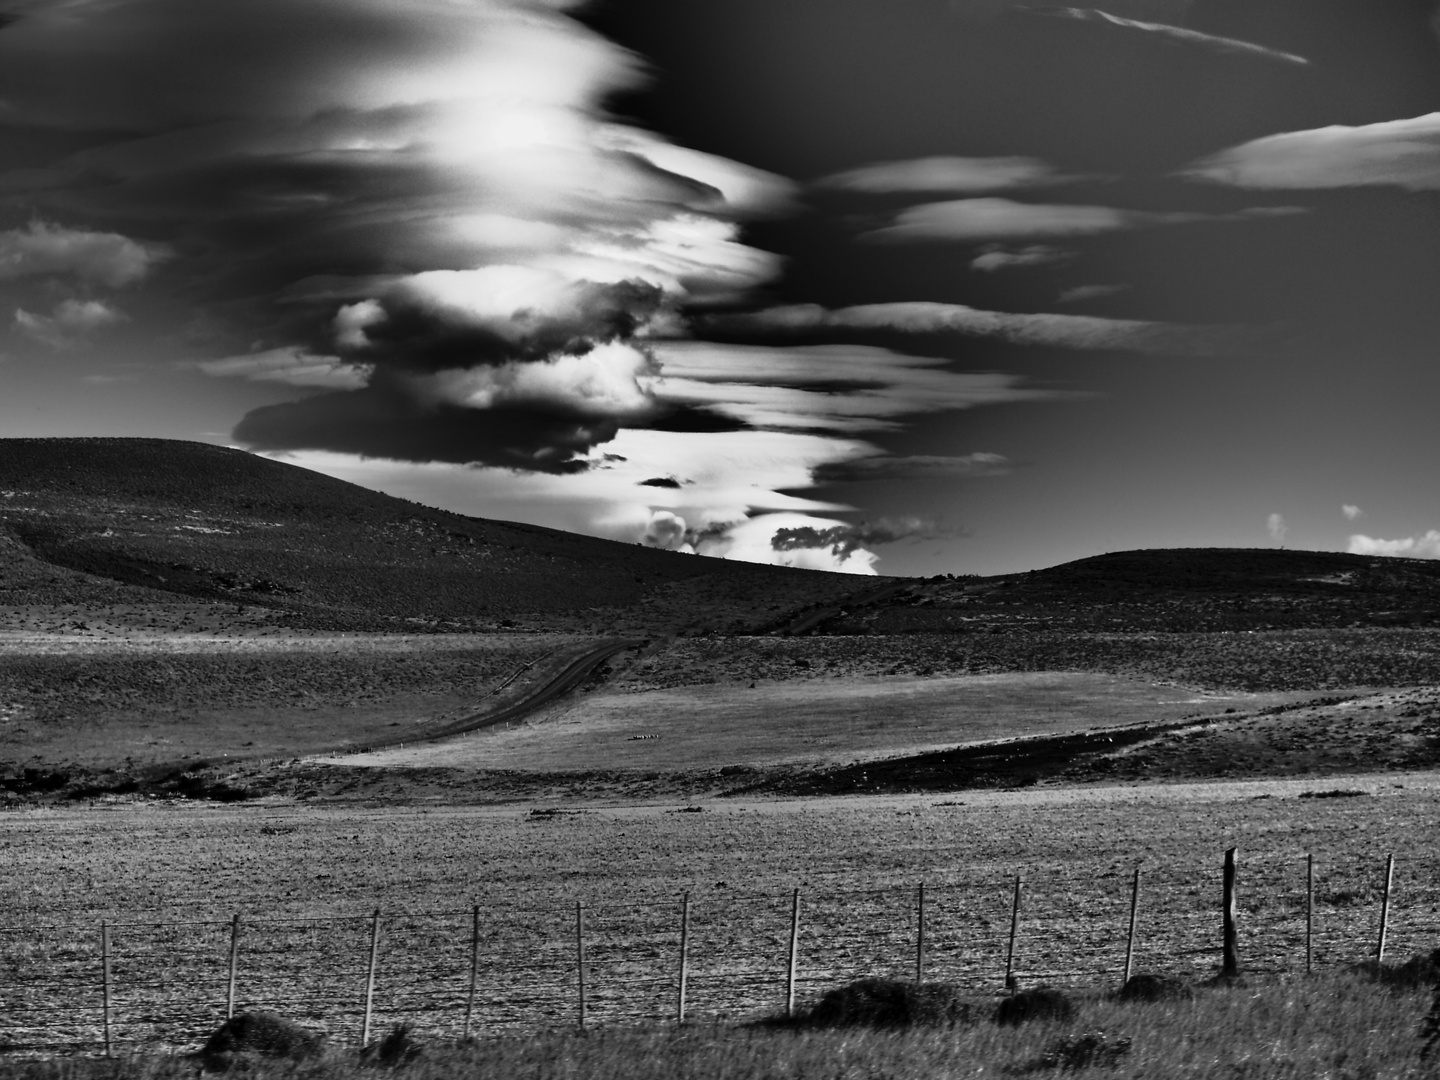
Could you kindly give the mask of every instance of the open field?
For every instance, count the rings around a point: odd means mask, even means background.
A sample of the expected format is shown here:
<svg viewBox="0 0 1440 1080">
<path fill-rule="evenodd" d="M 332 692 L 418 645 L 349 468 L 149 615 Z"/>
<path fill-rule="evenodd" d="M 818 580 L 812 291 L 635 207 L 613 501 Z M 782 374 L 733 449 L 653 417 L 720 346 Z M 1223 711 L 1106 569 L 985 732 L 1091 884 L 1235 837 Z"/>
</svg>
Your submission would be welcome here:
<svg viewBox="0 0 1440 1080">
<path fill-rule="evenodd" d="M 1145 881 L 1137 968 L 1202 979 L 1218 964 L 1220 852 L 1240 847 L 1241 963 L 1267 980 L 1304 971 L 1304 856 L 1316 855 L 1317 969 L 1334 973 L 1373 954 L 1385 853 L 1398 857 L 1388 946 L 1396 959 L 1433 948 L 1440 937 L 1440 868 L 1432 849 L 1440 773 L 1349 777 L 1337 783 L 1265 782 L 977 793 L 960 800 L 926 797 L 710 803 L 685 813 L 675 806 L 594 807 L 536 814 L 533 807 L 428 810 L 113 804 L 90 810 L 9 812 L 1 844 L 9 872 L 0 883 L 0 987 L 15 1010 L 53 987 L 46 965 L 90 988 L 100 919 L 112 919 L 118 1022 L 126 1044 L 196 1040 L 218 1021 L 230 914 L 246 920 L 240 1002 L 292 1012 L 350 1042 L 357 1031 L 370 911 L 384 912 L 376 1023 L 413 1019 L 425 1031 L 454 1034 L 463 1013 L 473 903 L 481 910 L 481 974 L 476 1026 L 480 1034 L 567 1026 L 574 1017 L 574 903 L 586 902 L 592 1024 L 604 1026 L 665 1017 L 673 1007 L 679 893 L 692 893 L 691 1014 L 696 1020 L 772 1015 L 783 1001 L 790 889 L 802 890 L 800 1001 L 862 974 L 907 977 L 914 964 L 916 883 L 927 886 L 927 978 L 957 983 L 983 1002 L 1001 990 L 1013 873 L 1024 870 L 1026 893 L 1015 967 L 1021 982 L 1113 988 L 1123 955 L 1131 870 L 1139 861 Z M 91 989 L 51 1001 L 48 1021 L 93 1042 L 98 1003 Z"/>
<path fill-rule="evenodd" d="M 1007 675 L 865 678 L 845 677 L 753 685 L 713 684 L 624 693 L 606 689 L 555 706 L 522 727 L 478 734 L 440 744 L 382 751 L 344 758 L 347 765 L 398 765 L 550 771 L 587 769 L 692 770 L 733 763 L 759 765 L 799 762 L 825 764 L 915 753 L 966 743 L 1136 723 L 1157 723 L 1229 709 L 1249 711 L 1295 700 L 1296 694 L 1201 694 L 1137 681 L 1084 673 L 1046 672 Z"/>
</svg>

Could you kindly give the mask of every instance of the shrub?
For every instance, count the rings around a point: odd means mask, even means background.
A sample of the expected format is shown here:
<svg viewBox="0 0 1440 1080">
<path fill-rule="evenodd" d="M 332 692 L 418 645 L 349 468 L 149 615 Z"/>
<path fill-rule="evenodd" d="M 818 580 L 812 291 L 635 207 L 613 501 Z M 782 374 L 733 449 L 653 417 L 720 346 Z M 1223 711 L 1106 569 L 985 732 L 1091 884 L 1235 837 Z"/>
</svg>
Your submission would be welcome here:
<svg viewBox="0 0 1440 1080">
<path fill-rule="evenodd" d="M 1078 1070 L 1094 1067 L 1115 1067 L 1132 1048 L 1133 1041 L 1130 1036 L 1118 1035 L 1101 1029 L 1069 1037 L 1059 1037 L 1050 1041 L 1041 1056 L 1028 1066 L 1019 1071 L 1025 1072 L 1049 1069 Z"/>
<path fill-rule="evenodd" d="M 264 1012 L 244 1012 L 229 1018 L 210 1036 L 199 1055 L 205 1068 L 222 1071 L 241 1061 L 256 1058 L 271 1058 L 302 1060 L 317 1056 L 322 1052 L 324 1037 L 276 1014 Z"/>
<path fill-rule="evenodd" d="M 377 1043 L 364 1047 L 361 1052 L 361 1060 L 366 1063 L 391 1068 L 407 1064 L 423 1054 L 423 1045 L 414 1037 L 412 1025 L 408 1022 L 402 1022 L 393 1026 L 383 1039 Z"/>
<path fill-rule="evenodd" d="M 913 1026 L 932 1026 L 971 1022 L 974 1018 L 973 1006 L 962 999 L 957 988 L 949 984 L 920 984 L 881 978 L 867 978 L 827 992 L 805 1017 L 805 1022 L 816 1027 L 844 1027 L 901 1028 Z"/>
<path fill-rule="evenodd" d="M 1158 974 L 1140 973 L 1133 976 L 1127 981 L 1118 994 L 1118 1000 L 1125 1002 L 1151 1002 L 1173 1000 L 1190 1000 L 1193 996 L 1193 991 L 1187 984 L 1176 978 Z"/>
<path fill-rule="evenodd" d="M 1372 961 L 1357 966 L 1356 970 L 1375 982 L 1399 990 L 1440 986 L 1440 947 L 1427 954 L 1416 954 L 1400 965 L 1385 964 Z"/>
<path fill-rule="evenodd" d="M 995 1023 L 1006 1026 L 1013 1026 L 1035 1020 L 1055 1020 L 1064 1022 L 1073 1019 L 1075 1010 L 1072 1000 L 1060 990 L 1041 987 L 1031 990 L 1017 992 L 1001 1000 L 995 1012 Z"/>
</svg>

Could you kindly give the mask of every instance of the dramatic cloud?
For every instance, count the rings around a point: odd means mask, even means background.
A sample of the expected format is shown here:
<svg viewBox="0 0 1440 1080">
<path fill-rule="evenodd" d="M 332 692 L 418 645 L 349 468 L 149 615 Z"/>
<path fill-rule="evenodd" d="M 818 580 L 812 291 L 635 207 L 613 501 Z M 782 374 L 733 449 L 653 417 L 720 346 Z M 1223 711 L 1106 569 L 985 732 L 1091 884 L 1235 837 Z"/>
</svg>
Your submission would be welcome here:
<svg viewBox="0 0 1440 1080">
<path fill-rule="evenodd" d="M 1358 506 L 1350 504 L 1342 504 L 1342 512 L 1347 519 L 1352 521 L 1358 519 L 1365 512 Z"/>
<path fill-rule="evenodd" d="M 1279 134 L 1254 140 L 1202 159 L 1180 174 L 1189 178 L 1254 189 L 1320 189 L 1382 185 L 1402 187 L 1412 191 L 1440 190 L 1440 111 L 1418 117 L 1359 126 L 1335 126 Z"/>
<path fill-rule="evenodd" d="M 47 275 L 69 275 L 87 283 L 119 288 L 141 280 L 155 263 L 165 257 L 165 251 L 160 246 L 143 244 L 116 233 L 90 232 L 34 221 L 25 228 L 0 231 L 0 281 Z"/>
<path fill-rule="evenodd" d="M 1203 222 L 1228 222 L 1304 212 L 1294 207 L 1254 208 L 1221 215 L 1190 212 L 1155 212 L 1086 205 L 1024 203 L 1000 197 L 986 197 L 924 204 L 902 210 L 889 225 L 859 235 L 862 241 L 893 243 L 918 242 L 975 242 L 988 240 L 1086 236 L 1144 227 Z"/>
<path fill-rule="evenodd" d="M 20 307 L 15 310 L 13 324 L 16 331 L 56 349 L 73 347 L 82 339 L 105 327 L 125 321 L 126 315 L 100 301 L 68 299 L 60 302 L 49 316 L 34 314 Z"/>
<path fill-rule="evenodd" d="M 1353 554 L 1434 559 L 1440 559 L 1440 531 L 1430 530 L 1421 536 L 1392 540 L 1374 538 L 1361 534 L 1352 535 L 1349 540 L 1348 551 Z"/>
<path fill-rule="evenodd" d="M 832 483 L 877 480 L 910 479 L 956 479 L 1001 476 L 1013 471 L 1014 463 L 1002 455 L 984 452 L 958 456 L 928 455 L 893 456 L 885 455 L 825 464 L 813 470 L 817 483 Z"/>
<path fill-rule="evenodd" d="M 876 194 L 924 192 L 929 193 L 974 193 L 1032 187 L 1066 182 L 1067 178 L 1059 175 L 1047 163 L 1034 158 L 1016 157 L 969 158 L 965 157 L 932 157 L 919 159 L 878 163 L 833 174 L 814 181 L 817 187 Z"/>
<path fill-rule="evenodd" d="M 1284 62 L 1290 64 L 1305 65 L 1310 62 L 1302 56 L 1273 49 L 1242 40 L 1208 34 L 1177 26 L 1126 18 L 1094 8 L 1017 5 L 1014 9 L 1031 14 L 1099 24 L 1118 30 L 1151 35 L 1178 44 L 1201 47 L 1222 53 Z"/>
<path fill-rule="evenodd" d="M 934 302 L 901 302 L 828 309 L 815 305 L 796 305 L 766 309 L 753 313 L 717 316 L 702 320 L 702 326 L 719 333 L 776 336 L 835 329 L 896 331 L 925 334 L 952 333 L 966 337 L 993 338 L 1013 344 L 1092 350 L 1122 350 L 1158 355 L 1197 356 L 1231 354 L 1254 346 L 1266 339 L 1265 331 L 1231 326 L 1195 326 L 1050 313 L 1004 313 Z"/>
<path fill-rule="evenodd" d="M 91 222 L 87 229 L 42 223 L 0 234 L 0 278 L 67 274 L 87 285 L 132 285 L 164 254 L 172 251 L 191 303 L 225 341 L 198 368 L 212 375 L 281 382 L 330 392 L 252 413 L 237 426 L 236 438 L 267 449 L 323 449 L 555 471 L 589 467 L 579 459 L 625 424 L 714 425 L 718 420 L 659 406 L 635 381 L 651 366 L 641 338 L 666 326 L 681 331 L 683 305 L 731 300 L 778 273 L 779 259 L 739 242 L 738 221 L 783 211 L 795 185 L 770 173 L 682 147 L 615 121 L 603 108 L 607 96 L 643 82 L 640 59 L 568 18 L 569 0 L 258 0 L 242 6 L 172 0 L 30 5 L 0 36 L 0 97 L 6 117 L 66 148 L 51 159 L 0 172 L 0 211 L 34 207 L 58 222 Z M 43 317 L 22 311 L 16 327 L 32 336 L 59 334 Z"/>
<path fill-rule="evenodd" d="M 1073 259 L 1073 254 L 1062 249 L 1040 245 L 1033 245 L 1010 251 L 997 245 L 989 247 L 971 261 L 971 269 L 988 273 L 1004 270 L 1057 263 Z"/>
<path fill-rule="evenodd" d="M 1267 530 L 1273 541 L 1283 546 L 1285 540 L 1289 530 L 1284 518 L 1280 513 L 1271 513 L 1267 519 Z"/>
</svg>

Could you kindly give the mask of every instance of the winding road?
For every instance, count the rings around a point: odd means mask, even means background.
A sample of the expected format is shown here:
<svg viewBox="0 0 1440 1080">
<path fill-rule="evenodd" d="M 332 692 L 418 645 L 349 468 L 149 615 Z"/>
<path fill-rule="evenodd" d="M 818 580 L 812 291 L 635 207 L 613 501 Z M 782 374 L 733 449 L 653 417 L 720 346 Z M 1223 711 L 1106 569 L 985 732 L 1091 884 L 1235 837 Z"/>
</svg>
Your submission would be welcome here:
<svg viewBox="0 0 1440 1080">
<path fill-rule="evenodd" d="M 439 727 L 367 744 L 352 751 L 362 753 L 401 745 L 436 741 L 521 719 L 572 690 L 579 685 L 602 663 L 618 653 L 645 644 L 637 639 L 609 639 L 590 647 L 570 660 L 562 669 L 518 699 L 505 704 L 483 709 Z"/>
</svg>

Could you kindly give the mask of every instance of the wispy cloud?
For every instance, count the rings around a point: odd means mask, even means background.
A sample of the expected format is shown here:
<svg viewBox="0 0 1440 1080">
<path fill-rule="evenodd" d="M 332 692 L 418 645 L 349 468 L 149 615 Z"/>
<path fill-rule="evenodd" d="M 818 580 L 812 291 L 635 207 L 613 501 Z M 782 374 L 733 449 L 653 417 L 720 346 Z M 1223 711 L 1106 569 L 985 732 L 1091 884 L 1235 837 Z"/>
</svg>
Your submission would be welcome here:
<svg viewBox="0 0 1440 1080">
<path fill-rule="evenodd" d="M 251 381 L 271 381 L 296 386 L 332 389 L 359 389 L 367 384 L 371 372 L 364 367 L 348 364 L 336 356 L 314 355 L 297 346 L 287 346 L 278 348 L 195 363 L 194 367 L 206 374 L 218 377 L 242 378 Z"/>
<path fill-rule="evenodd" d="M 1063 249 L 1042 245 L 1032 245 L 1016 249 L 1008 249 L 997 244 L 989 247 L 971 261 L 971 269 L 988 273 L 1005 270 L 1064 262 L 1074 257 L 1073 253 Z"/>
<path fill-rule="evenodd" d="M 828 175 L 813 182 L 816 187 L 871 194 L 914 193 L 975 193 L 1055 185 L 1072 179 L 1059 173 L 1046 162 L 1031 157 L 965 157 L 943 156 L 876 163 Z"/>
<path fill-rule="evenodd" d="M 1066 314 L 994 312 L 962 305 L 920 301 L 861 305 L 831 310 L 817 305 L 795 305 L 765 309 L 753 313 L 718 315 L 701 320 L 700 325 L 716 333 L 773 337 L 822 330 L 884 330 L 929 334 L 945 333 L 968 337 L 991 338 L 1019 345 L 1052 346 L 1084 350 L 1120 350 L 1159 355 L 1193 356 L 1226 355 L 1254 347 L 1267 339 L 1266 331 L 1239 326 L 1189 325 Z"/>
<path fill-rule="evenodd" d="M 13 326 L 16 331 L 55 349 L 71 348 L 103 328 L 125 321 L 127 317 L 122 312 L 99 300 L 66 299 L 57 304 L 50 315 L 40 315 L 18 307 L 14 312 Z"/>
<path fill-rule="evenodd" d="M 842 560 L 862 549 L 909 540 L 931 539 L 960 535 L 962 531 L 931 518 L 914 516 L 899 518 L 883 517 L 873 522 L 823 527 L 803 526 L 775 529 L 770 545 L 777 551 L 792 551 L 810 549 L 826 549 Z"/>
<path fill-rule="evenodd" d="M 1075 303 L 1112 296 L 1129 290 L 1130 286 L 1126 284 L 1094 284 L 1078 286 L 1062 291 L 1057 298 L 1058 303 Z"/>
<path fill-rule="evenodd" d="M 1342 512 L 1347 519 L 1353 521 L 1364 515 L 1364 511 L 1359 506 L 1351 504 L 1342 504 Z"/>
<path fill-rule="evenodd" d="M 1388 539 L 1374 538 L 1361 534 L 1352 535 L 1349 539 L 1348 551 L 1353 554 L 1434 559 L 1440 559 L 1440 531 L 1430 530 L 1421 536 L 1398 539 Z"/>
<path fill-rule="evenodd" d="M 1016 464 L 1003 455 L 985 452 L 976 452 L 971 454 L 954 456 L 936 455 L 880 455 L 824 464 L 814 469 L 814 479 L 819 483 L 906 479 L 952 479 L 1003 476 L 1012 472 Z"/>
<path fill-rule="evenodd" d="M 1440 111 L 1413 118 L 1356 126 L 1338 125 L 1266 136 L 1199 160 L 1180 174 L 1185 177 L 1253 189 L 1322 189 L 1361 186 L 1395 186 L 1414 191 L 1440 190 Z"/>
<path fill-rule="evenodd" d="M 1276 543 L 1283 546 L 1289 529 L 1284 517 L 1278 513 L 1271 513 L 1267 519 L 1267 530 L 1272 540 Z"/>
<path fill-rule="evenodd" d="M 1098 24 L 1120 31 L 1153 36 L 1175 44 L 1202 48 L 1220 53 L 1306 66 L 1309 62 L 1305 57 L 1239 39 L 1214 35 L 1175 25 L 1125 18 L 1097 8 L 1056 6 L 1036 6 L 1017 4 L 1014 9 L 1030 14 Z"/>
<path fill-rule="evenodd" d="M 900 211 L 889 224 L 861 234 L 859 240 L 890 243 L 921 242 L 973 242 L 1008 239 L 1031 239 L 1087 236 L 1145 227 L 1207 222 L 1233 222 L 1303 213 L 1302 207 L 1255 207 L 1228 214 L 1212 214 L 1187 211 L 1153 212 L 1092 205 L 1026 203 L 1000 197 L 984 197 L 923 204 Z"/>
</svg>

